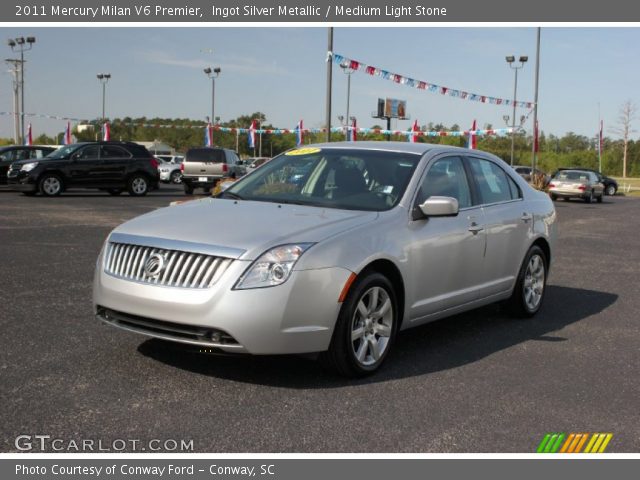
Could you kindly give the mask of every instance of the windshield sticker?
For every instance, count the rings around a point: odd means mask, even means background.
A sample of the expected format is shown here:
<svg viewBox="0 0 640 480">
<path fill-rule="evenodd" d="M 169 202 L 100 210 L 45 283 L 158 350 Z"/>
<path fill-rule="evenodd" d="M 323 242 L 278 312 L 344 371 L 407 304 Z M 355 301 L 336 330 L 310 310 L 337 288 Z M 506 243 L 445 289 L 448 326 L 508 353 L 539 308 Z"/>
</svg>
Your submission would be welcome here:
<svg viewBox="0 0 640 480">
<path fill-rule="evenodd" d="M 288 156 L 303 155 L 317 153 L 321 151 L 321 149 L 316 147 L 310 147 L 306 148 L 302 148 L 300 149 L 290 150 L 284 154 Z"/>
</svg>

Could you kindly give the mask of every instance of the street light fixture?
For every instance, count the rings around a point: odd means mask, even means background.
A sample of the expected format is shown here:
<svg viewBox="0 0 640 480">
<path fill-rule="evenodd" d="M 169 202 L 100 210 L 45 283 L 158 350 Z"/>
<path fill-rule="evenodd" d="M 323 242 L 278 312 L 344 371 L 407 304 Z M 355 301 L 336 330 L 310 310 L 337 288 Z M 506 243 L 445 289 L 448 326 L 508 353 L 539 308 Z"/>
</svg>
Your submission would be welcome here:
<svg viewBox="0 0 640 480">
<path fill-rule="evenodd" d="M 514 89 L 513 102 L 512 131 L 511 135 L 512 137 L 511 148 L 510 163 L 512 166 L 514 161 L 515 139 L 516 105 L 517 99 L 517 90 L 518 70 L 523 68 L 525 63 L 528 61 L 528 56 L 520 56 L 519 61 L 520 65 L 515 65 L 515 56 L 511 55 L 505 57 L 507 63 L 509 64 L 510 68 L 514 70 L 515 74 Z"/>
<path fill-rule="evenodd" d="M 104 122 L 106 117 L 105 116 L 105 105 L 106 89 L 106 85 L 111 77 L 111 74 L 107 73 L 99 73 L 101 74 L 97 74 L 97 78 L 102 85 L 102 121 Z"/>
<path fill-rule="evenodd" d="M 355 71 L 350 65 L 350 63 L 345 61 L 340 64 L 340 66 L 345 74 L 346 74 L 348 79 L 347 84 L 347 94 L 346 111 L 346 115 L 345 117 L 347 120 L 350 119 L 349 111 L 350 109 L 350 92 L 351 76 Z"/>
<path fill-rule="evenodd" d="M 24 131 L 24 119 L 25 115 L 24 108 L 25 105 L 24 100 L 24 52 L 32 49 L 33 45 L 36 41 L 35 37 L 30 36 L 28 37 L 18 37 L 14 39 L 9 39 L 7 42 L 12 51 L 20 53 L 20 62 L 21 66 L 20 73 L 21 103 L 20 113 L 21 121 L 21 143 L 24 143 L 25 136 Z"/>
<path fill-rule="evenodd" d="M 216 118 L 215 115 L 215 79 L 220 75 L 221 71 L 221 67 L 216 67 L 212 69 L 211 67 L 204 68 L 204 72 L 212 81 L 212 92 L 211 115 L 211 121 L 214 122 Z"/>
</svg>

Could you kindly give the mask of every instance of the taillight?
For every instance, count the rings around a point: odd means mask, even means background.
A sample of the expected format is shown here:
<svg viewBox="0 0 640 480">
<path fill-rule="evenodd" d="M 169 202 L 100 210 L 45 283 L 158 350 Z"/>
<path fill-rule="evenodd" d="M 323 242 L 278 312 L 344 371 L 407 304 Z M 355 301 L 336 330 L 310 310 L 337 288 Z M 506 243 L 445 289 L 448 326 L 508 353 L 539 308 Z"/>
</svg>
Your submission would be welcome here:
<svg viewBox="0 0 640 480">
<path fill-rule="evenodd" d="M 584 191 L 585 189 L 586 191 L 586 186 L 584 185 L 580 185 L 578 188 L 578 190 Z"/>
<path fill-rule="evenodd" d="M 548 186 L 550 188 L 554 188 L 557 186 L 553 183 L 549 183 Z"/>
<path fill-rule="evenodd" d="M 152 157 L 150 161 L 152 168 L 156 169 L 159 165 L 159 161 L 154 157 Z"/>
<path fill-rule="evenodd" d="M 180 171 L 183 172 L 184 172 L 184 163 L 181 163 L 180 166 Z"/>
<path fill-rule="evenodd" d="M 223 163 L 222 166 L 222 172 L 224 173 L 228 172 L 228 165 L 225 163 Z"/>
</svg>

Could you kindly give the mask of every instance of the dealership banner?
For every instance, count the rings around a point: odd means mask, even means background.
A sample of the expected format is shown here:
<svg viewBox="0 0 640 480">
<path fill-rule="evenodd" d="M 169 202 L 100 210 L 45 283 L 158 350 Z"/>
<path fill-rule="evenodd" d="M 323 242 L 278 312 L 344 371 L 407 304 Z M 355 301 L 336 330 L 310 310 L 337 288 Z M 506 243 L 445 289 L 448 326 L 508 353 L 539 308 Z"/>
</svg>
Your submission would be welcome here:
<svg viewBox="0 0 640 480">
<path fill-rule="evenodd" d="M 332 58 L 333 62 L 352 71 L 358 71 L 403 85 L 416 89 L 449 96 L 454 98 L 501 106 L 513 106 L 530 109 L 533 107 L 533 103 L 528 101 L 517 101 L 480 94 L 436 84 L 422 80 L 418 80 L 407 76 L 367 64 L 361 61 L 355 60 L 333 52 L 328 52 L 328 58 Z M 405 116 L 396 114 L 395 116 Z"/>
<path fill-rule="evenodd" d="M 231 0 L 163 0 L 159 2 L 132 2 L 128 0 L 18 0 L 0 3 L 0 15 L 4 22 L 19 22 L 30 23 L 39 22 L 92 23 L 116 22 L 211 23 L 306 23 L 403 22 L 408 23 L 495 22 L 626 22 L 639 19 L 640 4 L 623 0 L 610 0 L 603 2 L 592 0 L 583 0 L 579 3 L 566 1 L 543 0 L 515 3 L 511 0 L 486 0 L 482 2 L 467 0 L 367 0 L 262 0 L 258 2 Z M 409 45 L 419 59 L 422 53 L 427 60 L 429 45 Z"/>
</svg>

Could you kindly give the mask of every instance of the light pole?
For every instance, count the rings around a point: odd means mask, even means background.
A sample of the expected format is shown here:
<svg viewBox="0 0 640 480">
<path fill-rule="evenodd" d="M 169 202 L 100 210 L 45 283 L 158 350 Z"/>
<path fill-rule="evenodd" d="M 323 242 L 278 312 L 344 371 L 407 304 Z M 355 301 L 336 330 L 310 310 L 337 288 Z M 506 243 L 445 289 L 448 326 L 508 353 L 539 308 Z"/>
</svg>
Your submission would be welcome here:
<svg viewBox="0 0 640 480">
<path fill-rule="evenodd" d="M 215 122 L 216 117 L 215 116 L 215 80 L 221 72 L 221 68 L 219 67 L 212 68 L 208 67 L 204 69 L 204 73 L 212 80 L 212 91 L 211 114 L 211 122 Z"/>
<path fill-rule="evenodd" d="M 24 143 L 24 118 L 25 114 L 24 109 L 25 104 L 24 101 L 24 52 L 32 49 L 33 45 L 36 41 L 36 37 L 16 37 L 18 38 L 8 40 L 8 44 L 12 50 L 12 51 L 20 53 L 20 65 L 21 63 L 20 76 L 21 102 L 21 143 Z"/>
<path fill-rule="evenodd" d="M 348 62 L 344 62 L 339 65 L 347 76 L 347 94 L 346 111 L 346 115 L 345 117 L 347 120 L 350 119 L 350 90 L 351 76 L 355 70 L 351 68 Z M 347 132 L 348 134 L 348 129 Z"/>
<path fill-rule="evenodd" d="M 528 60 L 528 56 L 520 56 L 519 59 L 520 65 L 514 65 L 515 61 L 515 56 L 511 55 L 512 56 L 506 56 L 505 58 L 510 67 L 514 70 L 515 74 L 514 88 L 513 105 L 512 130 L 511 154 L 510 159 L 510 164 L 513 165 L 514 158 L 515 140 L 515 132 L 516 112 L 517 92 L 518 70 L 524 67 L 524 65 Z"/>
<path fill-rule="evenodd" d="M 106 118 L 105 113 L 105 105 L 106 89 L 106 85 L 111 77 L 111 74 L 107 73 L 99 73 L 101 74 L 97 74 L 97 78 L 102 85 L 102 120 L 104 124 L 104 122 Z"/>
<path fill-rule="evenodd" d="M 13 67 L 10 71 L 12 75 L 13 105 L 14 127 L 14 143 L 19 145 L 20 135 L 20 117 L 19 113 L 20 109 L 20 72 L 22 68 L 22 64 L 20 59 L 6 59 L 5 62 Z"/>
</svg>

